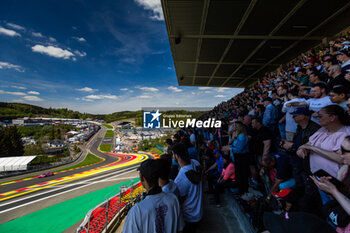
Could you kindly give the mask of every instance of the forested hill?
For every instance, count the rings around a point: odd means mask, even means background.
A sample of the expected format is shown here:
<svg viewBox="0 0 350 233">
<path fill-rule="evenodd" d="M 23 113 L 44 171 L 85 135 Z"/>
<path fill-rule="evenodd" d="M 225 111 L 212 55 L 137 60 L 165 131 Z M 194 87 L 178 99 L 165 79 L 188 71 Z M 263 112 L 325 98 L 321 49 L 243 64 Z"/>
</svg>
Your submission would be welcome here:
<svg viewBox="0 0 350 233">
<path fill-rule="evenodd" d="M 50 117 L 73 118 L 85 118 L 92 117 L 92 115 L 90 114 L 82 114 L 82 113 L 64 108 L 59 109 L 49 108 L 45 108 L 33 105 L 26 104 L 20 103 L 12 103 L 0 102 L 0 118 L 3 119 L 11 119 L 19 117 L 36 117 L 40 116 L 45 117 Z"/>
<path fill-rule="evenodd" d="M 81 113 L 77 111 L 70 110 L 66 108 L 45 108 L 33 105 L 26 104 L 20 103 L 12 103 L 0 102 L 0 120 L 7 120 L 16 118 L 21 117 L 57 117 L 62 118 L 85 119 L 89 118 L 92 119 L 105 120 L 103 121 L 107 122 L 126 120 L 134 119 L 136 121 L 137 125 L 141 125 L 142 115 L 142 111 L 127 111 L 117 112 L 109 114 L 97 114 Z M 163 112 L 169 114 L 182 114 L 186 115 L 189 111 L 179 110 L 174 111 L 169 111 Z M 198 117 L 204 113 L 203 111 L 199 111 L 195 112 L 189 112 L 194 117 Z"/>
</svg>

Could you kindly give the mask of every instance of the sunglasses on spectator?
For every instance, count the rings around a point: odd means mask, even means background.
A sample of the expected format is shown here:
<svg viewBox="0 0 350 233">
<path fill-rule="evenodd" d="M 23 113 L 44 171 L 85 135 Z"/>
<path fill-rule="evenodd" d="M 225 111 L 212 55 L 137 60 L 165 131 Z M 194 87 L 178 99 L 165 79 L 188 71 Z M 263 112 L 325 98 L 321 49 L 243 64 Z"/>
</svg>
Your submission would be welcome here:
<svg viewBox="0 0 350 233">
<path fill-rule="evenodd" d="M 345 149 L 342 145 L 341 147 L 341 150 L 342 154 L 346 153 L 350 153 L 350 150 Z"/>
</svg>

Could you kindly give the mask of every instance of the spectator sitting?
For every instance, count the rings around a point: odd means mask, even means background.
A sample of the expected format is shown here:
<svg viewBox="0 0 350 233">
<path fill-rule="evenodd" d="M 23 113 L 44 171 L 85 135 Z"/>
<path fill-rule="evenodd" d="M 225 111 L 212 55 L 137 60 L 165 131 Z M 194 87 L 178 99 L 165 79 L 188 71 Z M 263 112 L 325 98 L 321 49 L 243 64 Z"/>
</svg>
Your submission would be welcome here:
<svg viewBox="0 0 350 233">
<path fill-rule="evenodd" d="M 171 233 L 176 232 L 180 229 L 180 206 L 178 200 L 174 194 L 164 193 L 158 184 L 158 162 L 155 160 L 149 159 L 141 163 L 139 170 L 140 181 L 147 192 L 146 198 L 134 206 L 129 211 L 124 224 L 123 233 L 152 232 L 167 232 Z"/>
<path fill-rule="evenodd" d="M 346 105 L 348 97 L 347 98 L 348 91 L 345 87 L 341 86 L 334 86 L 334 87 L 330 92 L 330 101 L 331 99 L 332 103 L 337 104 L 343 108 L 344 110 L 346 109 Z"/>
<path fill-rule="evenodd" d="M 214 185 L 217 180 L 220 176 L 221 175 L 224 164 L 220 150 L 217 149 L 213 151 L 213 155 L 214 155 L 216 160 L 214 164 L 208 169 L 205 172 L 206 176 L 207 174 L 208 186 L 208 192 L 206 193 L 213 193 L 214 191 Z"/>
<path fill-rule="evenodd" d="M 217 207 L 220 207 L 220 193 L 222 193 L 223 192 L 225 188 L 233 188 L 237 187 L 237 183 L 235 181 L 235 167 L 233 162 L 232 161 L 230 156 L 226 155 L 224 157 L 223 155 L 224 167 L 222 173 L 220 177 L 217 181 L 215 185 L 215 199 Z"/>
<path fill-rule="evenodd" d="M 191 232 L 189 233 L 196 232 L 197 225 L 202 218 L 203 213 L 202 200 L 202 190 L 201 175 L 199 169 L 200 164 L 195 160 L 191 160 L 188 154 L 185 146 L 179 143 L 173 146 L 173 152 L 176 160 L 179 164 L 181 168 L 174 182 L 175 182 L 180 192 L 180 201 L 182 208 L 185 224 L 184 233 Z"/>
<path fill-rule="evenodd" d="M 314 176 L 311 177 L 319 189 L 326 192 L 331 195 L 335 199 L 328 202 L 324 208 L 326 214 L 328 219 L 337 227 L 337 232 L 350 232 L 350 200 L 349 202 L 350 194 L 350 171 L 348 167 L 347 175 L 343 180 L 345 187 L 343 190 L 339 190 L 335 185 L 330 182 L 330 177 L 321 177 L 317 178 Z M 350 164 L 350 136 L 347 136 L 344 140 L 341 145 L 343 163 L 349 166 Z"/>
<path fill-rule="evenodd" d="M 310 169 L 312 173 L 316 172 L 320 169 L 324 170 L 334 177 L 338 177 L 338 173 L 342 160 L 340 156 L 341 144 L 346 136 L 350 134 L 350 130 L 348 117 L 340 106 L 336 105 L 330 105 L 321 109 L 321 110 L 317 116 L 320 122 L 321 128 L 309 138 L 309 142 L 300 147 L 297 152 L 298 156 L 305 158 L 310 152 Z"/>
<path fill-rule="evenodd" d="M 344 72 L 345 70 L 350 69 L 350 56 L 348 50 L 344 48 L 337 52 L 337 60 L 341 62 L 341 71 Z"/>
<path fill-rule="evenodd" d="M 273 182 L 273 187 L 272 185 L 271 190 L 267 197 L 267 201 L 268 200 L 272 197 L 272 193 L 277 192 L 280 190 L 285 189 L 291 189 L 295 184 L 295 180 L 293 177 L 292 172 L 292 168 L 289 161 L 288 157 L 283 155 L 276 154 L 272 154 L 264 157 L 261 164 L 262 164 L 263 168 L 261 170 L 260 174 L 262 175 L 264 174 L 264 170 L 267 169 L 270 180 Z"/>
<path fill-rule="evenodd" d="M 272 104 L 272 99 L 269 97 L 268 97 L 263 100 L 265 108 L 265 111 L 263 117 L 263 125 L 269 128 L 270 131 L 273 132 L 275 131 L 276 123 L 277 123 L 278 111 L 276 107 Z"/>
</svg>

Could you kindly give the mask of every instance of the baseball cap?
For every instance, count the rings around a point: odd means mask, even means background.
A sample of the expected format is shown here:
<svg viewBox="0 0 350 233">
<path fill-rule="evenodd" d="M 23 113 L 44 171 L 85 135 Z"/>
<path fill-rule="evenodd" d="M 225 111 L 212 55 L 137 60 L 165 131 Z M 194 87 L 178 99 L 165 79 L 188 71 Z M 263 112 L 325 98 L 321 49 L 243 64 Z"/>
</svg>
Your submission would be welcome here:
<svg viewBox="0 0 350 233">
<path fill-rule="evenodd" d="M 304 107 L 296 107 L 294 111 L 290 113 L 292 116 L 297 115 L 304 115 L 308 116 L 312 115 L 312 113 L 308 108 Z"/>
<path fill-rule="evenodd" d="M 314 64 L 307 62 L 309 63 L 305 63 L 304 66 L 304 67 L 308 66 L 312 66 Z"/>
<path fill-rule="evenodd" d="M 344 71 L 347 73 L 350 72 L 350 69 L 348 69 Z"/>
<path fill-rule="evenodd" d="M 159 163 L 157 160 L 151 159 L 147 159 L 146 161 L 142 162 L 138 168 L 137 169 L 146 179 L 147 180 L 151 180 L 159 177 L 158 170 L 159 172 Z"/>
</svg>

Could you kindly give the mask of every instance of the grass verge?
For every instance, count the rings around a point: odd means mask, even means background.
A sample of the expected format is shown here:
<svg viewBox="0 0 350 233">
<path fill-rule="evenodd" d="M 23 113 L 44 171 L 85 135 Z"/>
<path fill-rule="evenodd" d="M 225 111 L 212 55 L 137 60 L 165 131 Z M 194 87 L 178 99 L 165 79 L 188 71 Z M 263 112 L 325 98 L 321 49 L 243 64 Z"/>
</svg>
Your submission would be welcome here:
<svg viewBox="0 0 350 233">
<path fill-rule="evenodd" d="M 162 152 L 158 149 L 155 147 L 154 147 L 149 150 L 149 151 L 158 155 L 162 155 L 164 153 Z"/>
<path fill-rule="evenodd" d="M 105 135 L 104 138 L 111 138 L 115 135 L 114 134 L 113 130 L 107 130 Z"/>
<path fill-rule="evenodd" d="M 113 129 L 113 126 L 103 123 L 101 124 L 106 127 L 108 129 Z"/>
<path fill-rule="evenodd" d="M 101 144 L 100 146 L 100 150 L 106 152 L 111 152 L 111 144 Z"/>
<path fill-rule="evenodd" d="M 67 168 L 61 169 L 54 172 L 56 172 L 77 168 L 89 165 L 94 164 L 98 162 L 102 162 L 104 160 L 100 158 L 90 153 L 89 153 L 83 161 L 77 164 Z"/>
</svg>

